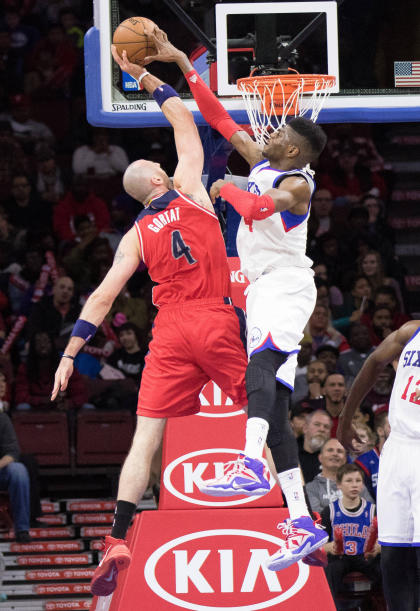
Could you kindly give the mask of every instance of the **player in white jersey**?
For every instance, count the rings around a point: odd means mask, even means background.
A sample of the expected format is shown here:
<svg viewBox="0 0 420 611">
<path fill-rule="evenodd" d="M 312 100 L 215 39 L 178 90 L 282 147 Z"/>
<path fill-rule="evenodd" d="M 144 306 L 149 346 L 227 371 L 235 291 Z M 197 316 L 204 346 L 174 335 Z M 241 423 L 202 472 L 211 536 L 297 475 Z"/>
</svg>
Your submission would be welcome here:
<svg viewBox="0 0 420 611">
<path fill-rule="evenodd" d="M 341 416 L 336 436 L 348 450 L 352 449 L 352 440 L 359 440 L 352 423 L 352 418 L 358 406 L 375 383 L 380 373 L 386 365 L 399 358 L 396 374 L 389 406 L 389 420 L 391 432 L 381 452 L 379 466 L 377 500 L 378 524 L 378 540 L 382 547 L 381 558 L 384 591 L 389 611 L 417 611 L 420 605 L 419 585 L 420 557 L 420 395 L 420 320 L 414 320 L 406 323 L 387 337 L 366 360 L 354 381 Z"/>
<path fill-rule="evenodd" d="M 298 462 L 297 444 L 289 423 L 288 408 L 303 331 L 315 305 L 316 293 L 310 259 L 305 256 L 307 223 L 314 184 L 311 174 L 302 168 L 317 158 L 325 146 L 326 136 L 320 127 L 303 118 L 294 118 L 284 127 L 273 133 L 263 149 L 238 125 L 234 122 L 194 69 L 186 56 L 167 41 L 155 40 L 158 54 L 145 60 L 175 61 L 183 72 L 204 118 L 231 143 L 252 167 L 247 192 L 223 181 L 216 181 L 209 192 L 213 200 L 220 195 L 234 206 L 243 218 L 238 233 L 238 249 L 242 269 L 250 281 L 247 297 L 248 352 L 249 360 L 246 377 L 248 401 L 248 416 L 245 448 L 232 467 L 227 466 L 223 478 L 206 481 L 201 489 L 204 493 L 220 496 L 265 494 L 270 488 L 262 458 L 265 442 L 269 445 L 291 517 L 284 526 L 287 537 L 284 544 L 267 562 L 268 569 L 279 570 L 314 552 L 327 541 L 327 534 L 313 522 L 306 504 Z"/>
</svg>

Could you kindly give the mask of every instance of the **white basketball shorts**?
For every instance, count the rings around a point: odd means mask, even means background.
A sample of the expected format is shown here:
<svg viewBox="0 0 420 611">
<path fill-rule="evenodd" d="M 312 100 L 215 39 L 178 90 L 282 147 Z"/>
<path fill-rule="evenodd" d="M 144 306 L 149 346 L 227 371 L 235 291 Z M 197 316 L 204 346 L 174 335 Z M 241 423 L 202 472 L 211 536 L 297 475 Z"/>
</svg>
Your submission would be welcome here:
<svg viewBox="0 0 420 611">
<path fill-rule="evenodd" d="M 276 349 L 289 355 L 288 359 L 279 369 L 277 373 L 277 379 L 293 390 L 297 356 L 299 351 L 304 329 L 315 306 L 317 293 L 314 282 L 314 274 L 311 268 L 280 268 L 261 276 L 247 288 L 246 310 L 247 314 L 247 347 L 249 356 L 267 347 Z"/>
<path fill-rule="evenodd" d="M 398 546 L 420 546 L 420 439 L 412 439 L 391 433 L 381 452 L 379 467 L 377 496 L 378 532 L 378 540 L 381 545 Z"/>
</svg>

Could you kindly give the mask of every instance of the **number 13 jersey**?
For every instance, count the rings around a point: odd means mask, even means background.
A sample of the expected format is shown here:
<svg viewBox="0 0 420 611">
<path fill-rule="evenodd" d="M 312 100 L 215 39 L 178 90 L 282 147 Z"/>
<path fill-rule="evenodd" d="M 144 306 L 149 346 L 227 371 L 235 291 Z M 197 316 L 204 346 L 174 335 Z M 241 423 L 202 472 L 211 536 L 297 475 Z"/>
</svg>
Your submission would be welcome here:
<svg viewBox="0 0 420 611">
<path fill-rule="evenodd" d="M 199 205 L 187 196 L 176 190 L 170 190 L 163 195 L 153 199 L 148 207 L 141 212 L 135 222 L 140 244 L 141 257 L 147 267 L 150 278 L 157 283 L 153 290 L 153 302 L 157 307 L 191 300 L 230 297 L 230 278 L 225 245 L 216 214 Z"/>
<path fill-rule="evenodd" d="M 400 356 L 397 370 L 389 405 L 389 421 L 392 433 L 396 433 L 405 437 L 416 439 L 420 439 L 420 399 L 416 399 L 415 392 L 420 385 L 420 327 L 413 335 L 405 346 Z"/>
</svg>

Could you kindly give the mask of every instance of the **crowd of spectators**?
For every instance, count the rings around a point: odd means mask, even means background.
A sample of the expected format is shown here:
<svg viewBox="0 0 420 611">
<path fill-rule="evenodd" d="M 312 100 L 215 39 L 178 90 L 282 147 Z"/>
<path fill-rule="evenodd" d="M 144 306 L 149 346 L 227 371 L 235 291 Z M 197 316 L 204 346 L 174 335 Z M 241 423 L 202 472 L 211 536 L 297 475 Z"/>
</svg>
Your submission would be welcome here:
<svg viewBox="0 0 420 611">
<path fill-rule="evenodd" d="M 175 162 L 166 129 L 114 130 L 91 128 L 84 119 L 83 33 L 91 26 L 91 4 L 75 0 L 7 0 L 0 28 L 0 412 L 12 414 L 14 410 L 62 410 L 128 408 L 135 412 L 137 393 L 155 311 L 152 302 L 152 286 L 145 269 L 139 269 L 119 297 L 92 342 L 78 355 L 68 389 L 51 402 L 49 396 L 56 364 L 85 300 L 106 274 L 119 241 L 142 207 L 122 191 L 121 175 L 133 159 L 157 156 L 170 174 Z M 299 359 L 295 389 L 291 397 L 291 422 L 298 441 L 302 468 L 312 509 L 320 512 L 342 496 L 336 471 L 347 461 L 359 465 L 364 484 L 360 495 L 372 503 L 376 491 L 377 457 L 389 430 L 386 417 L 394 372 L 389 366 L 356 414 L 364 444 L 348 457 L 334 435 L 347 390 L 367 357 L 386 336 L 410 318 L 404 301 L 403 268 L 394 254 L 394 234 L 386 219 L 391 180 L 368 126 L 327 126 L 329 144 L 315 169 L 318 188 L 313 197 L 308 239 L 308 255 L 313 259 L 318 293 L 317 304 L 306 328 Z M 150 4 L 148 16 L 159 21 Z M 13 461 L 19 456 L 13 440 Z"/>
</svg>

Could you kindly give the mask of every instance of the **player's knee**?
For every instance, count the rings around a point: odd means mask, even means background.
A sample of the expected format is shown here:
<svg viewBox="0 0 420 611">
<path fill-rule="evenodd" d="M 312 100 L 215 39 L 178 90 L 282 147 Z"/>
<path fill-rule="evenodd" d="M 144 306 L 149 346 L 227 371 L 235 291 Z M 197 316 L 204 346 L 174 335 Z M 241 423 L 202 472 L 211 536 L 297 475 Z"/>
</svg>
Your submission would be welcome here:
<svg viewBox="0 0 420 611">
<path fill-rule="evenodd" d="M 263 389 L 266 383 L 275 384 L 275 378 L 278 368 L 284 363 L 287 358 L 286 354 L 269 349 L 266 349 L 251 356 L 246 373 L 246 384 L 248 395 L 252 392 Z"/>
</svg>

